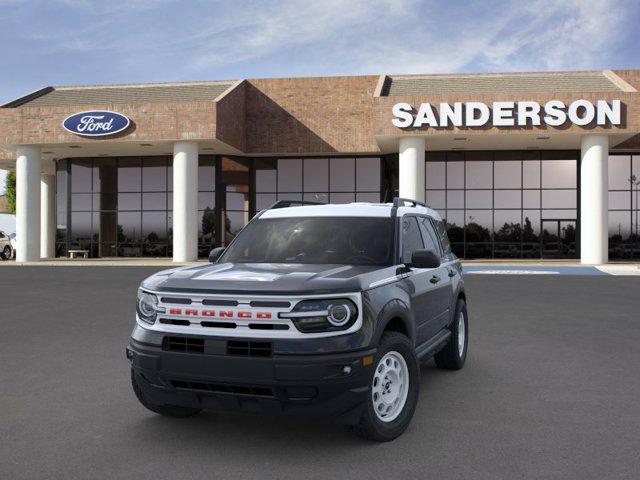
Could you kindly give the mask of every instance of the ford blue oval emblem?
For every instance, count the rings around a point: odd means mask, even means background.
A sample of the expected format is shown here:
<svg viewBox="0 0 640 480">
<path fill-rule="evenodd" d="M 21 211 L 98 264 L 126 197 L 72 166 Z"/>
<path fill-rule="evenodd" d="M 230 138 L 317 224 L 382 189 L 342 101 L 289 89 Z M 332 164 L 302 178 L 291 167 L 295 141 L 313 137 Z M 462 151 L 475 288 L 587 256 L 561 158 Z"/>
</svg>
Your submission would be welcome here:
<svg viewBox="0 0 640 480">
<path fill-rule="evenodd" d="M 76 135 L 89 136 L 101 136 L 112 135 L 123 131 L 129 127 L 130 123 L 129 118 L 116 112 L 108 111 L 84 111 L 68 116 L 63 122 L 63 127 L 68 131 Z"/>
</svg>

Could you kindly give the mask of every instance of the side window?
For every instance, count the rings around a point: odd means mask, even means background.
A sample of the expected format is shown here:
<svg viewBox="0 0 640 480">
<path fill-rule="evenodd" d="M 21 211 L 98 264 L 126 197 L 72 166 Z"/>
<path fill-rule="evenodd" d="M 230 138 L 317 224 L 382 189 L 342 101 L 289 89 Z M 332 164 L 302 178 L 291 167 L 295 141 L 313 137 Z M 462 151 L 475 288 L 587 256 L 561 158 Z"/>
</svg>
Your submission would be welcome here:
<svg viewBox="0 0 640 480">
<path fill-rule="evenodd" d="M 439 256 L 442 257 L 443 253 L 438 241 L 438 239 L 429 218 L 425 217 L 419 217 L 419 224 L 420 228 L 423 237 L 425 246 L 424 248 L 432 251 Z"/>
<path fill-rule="evenodd" d="M 402 218 L 402 263 L 410 263 L 412 254 L 414 250 L 424 248 L 422 239 L 415 216 L 408 216 Z"/>
<path fill-rule="evenodd" d="M 446 230 L 445 222 L 441 220 L 437 221 L 433 220 L 436 227 L 437 233 L 445 255 L 451 254 L 452 251 Z"/>
</svg>

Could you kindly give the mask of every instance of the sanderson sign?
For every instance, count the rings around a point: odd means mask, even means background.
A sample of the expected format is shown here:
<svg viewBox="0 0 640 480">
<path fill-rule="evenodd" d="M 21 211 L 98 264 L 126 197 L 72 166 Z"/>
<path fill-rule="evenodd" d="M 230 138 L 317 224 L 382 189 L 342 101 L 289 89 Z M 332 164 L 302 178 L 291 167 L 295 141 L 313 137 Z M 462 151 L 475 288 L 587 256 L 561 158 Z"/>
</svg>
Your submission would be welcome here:
<svg viewBox="0 0 640 480">
<path fill-rule="evenodd" d="M 63 128 L 72 133 L 79 135 L 92 137 L 95 136 L 102 136 L 113 135 L 127 129 L 130 124 L 129 118 L 116 112 L 108 111 L 86 111 L 74 114 L 66 118 L 63 122 Z"/>
<path fill-rule="evenodd" d="M 595 125 L 621 125 L 621 100 L 610 101 L 598 100 L 595 105 L 588 100 L 577 100 L 567 105 L 559 100 L 550 100 L 543 105 L 534 101 L 505 101 L 493 102 L 490 108 L 487 104 L 480 102 L 472 102 L 440 103 L 437 109 L 429 103 L 421 103 L 414 115 L 414 108 L 408 103 L 398 103 L 393 106 L 393 125 L 400 128 L 429 126 L 435 128 L 460 127 L 481 127 L 487 125 L 498 127 L 521 127 L 546 125 L 556 127 L 562 126 L 568 121 L 574 125 L 585 126 L 595 121 Z"/>
</svg>

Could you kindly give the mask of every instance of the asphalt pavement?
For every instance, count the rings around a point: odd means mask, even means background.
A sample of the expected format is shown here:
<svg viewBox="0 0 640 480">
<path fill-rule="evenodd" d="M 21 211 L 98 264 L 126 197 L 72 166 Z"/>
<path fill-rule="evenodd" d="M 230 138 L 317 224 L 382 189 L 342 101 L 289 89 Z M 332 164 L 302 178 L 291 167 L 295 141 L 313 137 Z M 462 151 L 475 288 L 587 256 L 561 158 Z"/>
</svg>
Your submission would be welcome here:
<svg viewBox="0 0 640 480">
<path fill-rule="evenodd" d="M 392 443 L 374 444 L 356 437 L 339 425 L 244 415 L 205 414 L 182 420 L 159 417 L 141 407 L 131 391 L 124 347 L 133 324 L 135 292 L 139 281 L 160 267 L 25 266 L 2 270 L 0 285 L 0 478 L 13 479 L 305 479 L 395 478 L 410 479 L 638 479 L 640 469 L 640 277 L 524 275 L 468 275 L 467 285 L 470 320 L 470 350 L 465 368 L 457 373 L 437 370 L 431 361 L 422 367 L 420 400 L 412 423 L 404 435 Z"/>
</svg>

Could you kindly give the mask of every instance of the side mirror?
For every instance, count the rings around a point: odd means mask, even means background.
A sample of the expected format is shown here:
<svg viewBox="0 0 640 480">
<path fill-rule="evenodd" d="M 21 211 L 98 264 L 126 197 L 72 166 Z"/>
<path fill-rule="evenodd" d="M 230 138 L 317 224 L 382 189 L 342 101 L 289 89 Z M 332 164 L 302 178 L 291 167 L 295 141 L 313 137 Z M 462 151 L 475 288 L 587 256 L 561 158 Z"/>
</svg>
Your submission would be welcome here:
<svg viewBox="0 0 640 480">
<path fill-rule="evenodd" d="M 423 249 L 419 249 L 412 252 L 411 267 L 420 268 L 436 268 L 440 266 L 440 259 L 438 255 L 431 250 Z"/>
<path fill-rule="evenodd" d="M 219 258 L 225 250 L 225 247 L 216 247 L 210 251 L 209 256 L 208 258 L 210 263 L 216 263 Z"/>
</svg>

